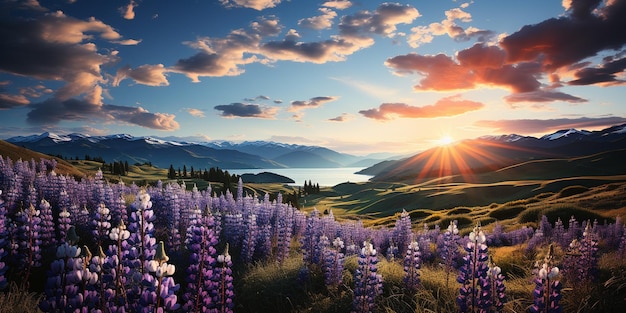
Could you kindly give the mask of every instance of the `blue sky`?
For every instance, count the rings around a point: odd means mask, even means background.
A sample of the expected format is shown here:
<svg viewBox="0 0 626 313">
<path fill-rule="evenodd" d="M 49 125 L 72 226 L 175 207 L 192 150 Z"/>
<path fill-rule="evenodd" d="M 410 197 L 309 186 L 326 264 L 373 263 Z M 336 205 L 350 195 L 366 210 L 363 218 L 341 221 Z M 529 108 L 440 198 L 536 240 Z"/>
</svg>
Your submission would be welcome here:
<svg viewBox="0 0 626 313">
<path fill-rule="evenodd" d="M 626 0 L 544 1 L 415 1 L 393 2 L 372 1 L 246 0 L 183 1 L 26 1 L 0 0 L 0 138 L 49 132 L 100 135 L 123 133 L 189 140 L 263 140 L 324 146 L 338 151 L 361 155 L 374 152 L 412 153 L 440 144 L 445 136 L 457 140 L 495 134 L 539 135 L 565 128 L 598 129 L 626 122 L 625 80 Z"/>
</svg>

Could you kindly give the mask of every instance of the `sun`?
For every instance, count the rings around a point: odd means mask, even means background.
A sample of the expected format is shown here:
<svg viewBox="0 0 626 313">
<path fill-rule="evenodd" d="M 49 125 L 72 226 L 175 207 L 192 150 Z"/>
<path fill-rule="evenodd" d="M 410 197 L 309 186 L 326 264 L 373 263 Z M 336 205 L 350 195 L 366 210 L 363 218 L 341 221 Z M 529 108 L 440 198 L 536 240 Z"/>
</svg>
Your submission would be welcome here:
<svg viewBox="0 0 626 313">
<path fill-rule="evenodd" d="M 454 141 L 452 137 L 448 135 L 443 135 L 438 141 L 439 145 L 442 146 L 450 145 Z"/>
</svg>

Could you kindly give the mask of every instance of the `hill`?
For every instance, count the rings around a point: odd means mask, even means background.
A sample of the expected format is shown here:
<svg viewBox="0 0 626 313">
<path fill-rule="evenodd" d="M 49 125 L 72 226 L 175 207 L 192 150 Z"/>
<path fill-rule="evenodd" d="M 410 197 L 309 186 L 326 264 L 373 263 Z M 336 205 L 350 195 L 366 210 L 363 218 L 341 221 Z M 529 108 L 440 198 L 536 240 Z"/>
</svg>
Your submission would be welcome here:
<svg viewBox="0 0 626 313">
<path fill-rule="evenodd" d="M 416 182 L 429 179 L 454 175 L 463 175 L 469 182 L 478 174 L 491 172 L 528 161 L 578 157 L 609 151 L 621 149 L 626 149 L 626 124 L 597 131 L 562 130 L 539 138 L 515 135 L 487 136 L 475 139 L 470 139 L 445 146 L 435 147 L 402 160 L 384 162 L 361 171 L 374 176 L 372 181 L 407 182 Z"/>
<path fill-rule="evenodd" d="M 20 159 L 25 161 L 33 159 L 37 162 L 42 159 L 54 159 L 57 163 L 55 171 L 57 174 L 64 175 L 68 175 L 73 176 L 79 178 L 85 176 L 85 173 L 64 160 L 37 152 L 21 147 L 15 145 L 2 140 L 0 140 L 0 156 L 7 157 L 14 161 Z"/>
</svg>

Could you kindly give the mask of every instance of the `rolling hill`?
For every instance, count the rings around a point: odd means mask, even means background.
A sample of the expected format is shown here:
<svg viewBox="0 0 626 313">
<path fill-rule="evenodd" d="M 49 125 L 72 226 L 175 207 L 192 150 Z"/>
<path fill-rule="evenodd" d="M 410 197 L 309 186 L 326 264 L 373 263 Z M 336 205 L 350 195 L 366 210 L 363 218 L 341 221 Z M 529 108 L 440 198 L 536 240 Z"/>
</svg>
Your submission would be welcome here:
<svg viewBox="0 0 626 313">
<path fill-rule="evenodd" d="M 626 149 L 626 124 L 611 127 L 600 131 L 593 131 L 563 130 L 537 138 L 514 135 L 490 136 L 474 139 L 464 140 L 447 146 L 435 147 L 405 159 L 385 162 L 363 170 L 362 173 L 373 175 L 372 181 L 409 182 L 415 182 L 440 177 L 455 175 L 462 175 L 469 183 L 473 180 L 475 175 L 495 171 L 524 162 L 539 160 L 580 157 L 615 150 Z"/>
</svg>

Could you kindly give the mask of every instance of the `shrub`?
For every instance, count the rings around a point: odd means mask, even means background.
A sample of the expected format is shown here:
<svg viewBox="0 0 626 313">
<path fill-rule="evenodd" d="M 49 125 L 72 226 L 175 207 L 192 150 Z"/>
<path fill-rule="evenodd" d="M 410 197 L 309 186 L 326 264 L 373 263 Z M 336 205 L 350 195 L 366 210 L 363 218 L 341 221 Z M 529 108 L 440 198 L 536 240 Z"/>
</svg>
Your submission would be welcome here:
<svg viewBox="0 0 626 313">
<path fill-rule="evenodd" d="M 516 217 L 522 212 L 527 209 L 525 205 L 517 205 L 509 206 L 505 205 L 492 211 L 488 214 L 489 216 L 499 220 L 511 219 Z"/>
<path fill-rule="evenodd" d="M 584 186 L 576 185 L 574 186 L 569 186 L 564 188 L 557 194 L 557 198 L 563 198 L 572 196 L 583 193 L 589 190 L 589 188 Z"/>
</svg>

